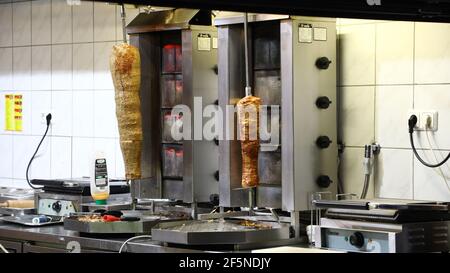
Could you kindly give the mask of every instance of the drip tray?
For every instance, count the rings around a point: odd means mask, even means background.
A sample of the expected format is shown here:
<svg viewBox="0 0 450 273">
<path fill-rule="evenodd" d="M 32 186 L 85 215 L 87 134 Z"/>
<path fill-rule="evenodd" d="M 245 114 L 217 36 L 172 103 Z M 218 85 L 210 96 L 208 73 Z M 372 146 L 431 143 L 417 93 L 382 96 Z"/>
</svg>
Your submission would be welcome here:
<svg viewBox="0 0 450 273">
<path fill-rule="evenodd" d="M 280 223 L 256 221 L 228 219 L 216 219 L 201 221 L 196 220 L 188 221 L 180 221 L 165 223 L 161 223 L 156 227 L 152 229 L 152 234 L 153 240 L 168 243 L 190 245 L 223 245 L 246 244 L 284 240 L 290 238 L 290 225 L 285 223 Z"/>
</svg>

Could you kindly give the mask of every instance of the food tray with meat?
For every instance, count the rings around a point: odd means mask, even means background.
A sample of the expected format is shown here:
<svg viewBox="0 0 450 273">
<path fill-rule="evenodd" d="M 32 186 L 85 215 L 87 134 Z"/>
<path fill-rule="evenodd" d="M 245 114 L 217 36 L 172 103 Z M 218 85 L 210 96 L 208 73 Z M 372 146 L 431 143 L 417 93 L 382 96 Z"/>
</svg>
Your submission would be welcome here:
<svg viewBox="0 0 450 273">
<path fill-rule="evenodd" d="M 129 216 L 126 212 L 123 216 L 119 217 L 112 215 L 102 215 L 98 213 L 77 213 L 64 219 L 64 228 L 67 230 L 71 230 L 83 233 L 101 234 L 150 234 L 152 227 L 161 222 L 168 221 L 178 221 L 186 218 L 178 214 L 167 214 L 161 213 L 150 215 L 141 214 L 139 215 L 133 214 Z"/>
<path fill-rule="evenodd" d="M 161 223 L 152 229 L 152 234 L 153 240 L 169 243 L 191 245 L 213 245 L 246 244 L 282 240 L 289 239 L 290 235 L 289 229 L 289 224 L 272 222 L 252 221 L 243 219 L 239 220 L 233 219 L 215 219 L 213 220 L 204 220 L 180 221 Z"/>
</svg>

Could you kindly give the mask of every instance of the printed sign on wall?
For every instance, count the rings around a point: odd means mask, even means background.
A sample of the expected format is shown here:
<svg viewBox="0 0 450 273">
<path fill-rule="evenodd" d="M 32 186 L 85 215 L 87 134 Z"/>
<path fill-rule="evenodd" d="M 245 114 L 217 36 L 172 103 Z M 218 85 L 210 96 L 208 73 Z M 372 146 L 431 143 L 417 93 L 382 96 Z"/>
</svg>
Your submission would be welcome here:
<svg viewBox="0 0 450 273">
<path fill-rule="evenodd" d="M 22 131 L 22 106 L 23 96 L 20 94 L 6 94 L 5 97 L 5 130 L 8 131 Z"/>
</svg>

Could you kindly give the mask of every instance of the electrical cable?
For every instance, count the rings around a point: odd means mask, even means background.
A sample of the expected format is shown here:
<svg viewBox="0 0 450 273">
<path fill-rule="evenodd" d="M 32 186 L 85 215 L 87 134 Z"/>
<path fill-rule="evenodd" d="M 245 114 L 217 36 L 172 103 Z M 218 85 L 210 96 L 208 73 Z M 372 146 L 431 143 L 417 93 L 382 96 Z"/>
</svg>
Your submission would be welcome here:
<svg viewBox="0 0 450 273">
<path fill-rule="evenodd" d="M 127 239 L 121 246 L 118 253 L 121 253 L 126 244 L 130 242 L 131 241 L 138 239 L 144 238 L 148 238 L 150 239 L 153 237 L 150 235 L 140 235 L 142 236 L 137 236 Z"/>
<path fill-rule="evenodd" d="M 45 132 L 38 145 L 28 164 L 26 171 L 26 180 L 29 186 L 33 189 L 41 189 L 41 187 L 37 187 L 32 184 L 29 179 L 29 170 L 32 163 L 43 141 L 47 135 L 50 126 L 52 115 L 49 113 L 46 117 L 46 122 L 47 126 Z"/>
<path fill-rule="evenodd" d="M 440 161 L 439 160 L 437 157 L 434 149 L 430 139 L 429 132 L 430 131 L 426 130 L 427 142 L 428 140 L 429 149 L 432 153 L 436 161 Z M 445 175 L 441 167 L 438 167 L 438 170 L 435 171 L 439 174 L 438 175 L 442 177 L 447 188 L 450 192 L 450 187 L 447 180 L 449 179 L 445 176 Z M 450 171 L 450 169 L 447 164 L 447 169 L 448 167 Z"/>
<path fill-rule="evenodd" d="M 1 244 L 0 245 L 0 249 L 5 253 L 10 253 L 5 249 L 7 248 L 3 248 L 5 247 Z"/>
<path fill-rule="evenodd" d="M 433 164 L 428 163 L 421 158 L 416 149 L 413 136 L 414 128 L 416 125 L 418 120 L 416 115 L 411 115 L 408 121 L 410 139 L 410 143 L 413 150 L 413 152 L 417 159 L 424 165 L 430 168 L 436 168 L 440 167 L 446 163 L 450 158 L 450 153 L 445 157 L 443 161 Z"/>
<path fill-rule="evenodd" d="M 338 190 L 338 194 L 342 194 L 344 193 L 344 189 L 342 177 L 342 169 L 341 171 L 342 165 L 342 155 L 344 151 L 344 145 L 343 143 L 339 143 L 338 145 L 339 149 L 338 147 L 337 167 L 337 176 L 338 184 L 337 182 Z"/>
</svg>

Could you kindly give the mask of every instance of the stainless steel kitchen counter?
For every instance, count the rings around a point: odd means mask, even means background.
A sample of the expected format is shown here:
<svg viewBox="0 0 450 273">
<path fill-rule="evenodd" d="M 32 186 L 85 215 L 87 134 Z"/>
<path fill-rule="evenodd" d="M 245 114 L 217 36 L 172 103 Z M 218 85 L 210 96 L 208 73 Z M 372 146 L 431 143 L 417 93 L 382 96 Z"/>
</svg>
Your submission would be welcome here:
<svg viewBox="0 0 450 273">
<path fill-rule="evenodd" d="M 70 244 L 79 244 L 82 252 L 118 252 L 122 244 L 128 238 L 100 238 L 80 236 L 78 232 L 65 230 L 63 225 L 57 225 L 40 227 L 36 228 L 17 225 L 3 222 L 0 219 L 0 240 L 25 242 L 25 244 L 48 247 L 50 253 L 52 249 L 58 249 L 63 250 L 67 248 L 68 243 L 75 242 Z M 143 253 L 182 253 L 207 252 L 204 250 L 199 250 L 176 247 L 169 247 L 150 239 L 140 239 L 127 243 L 126 252 Z M 279 248 L 279 251 L 286 252 L 317 252 L 317 250 L 311 248 L 305 244 L 300 245 L 288 246 L 289 250 L 285 251 L 286 248 Z M 278 252 L 277 248 L 270 248 L 266 252 Z M 265 252 L 264 248 L 253 252 Z M 245 252 L 251 252 L 249 249 Z"/>
<path fill-rule="evenodd" d="M 78 232 L 65 230 L 64 229 L 63 225 L 46 226 L 37 228 L 11 224 L 0 221 L 0 239 L 7 240 L 27 242 L 47 244 L 56 245 L 65 249 L 69 242 L 78 242 L 82 250 L 91 250 L 113 252 L 118 252 L 126 238 L 121 239 L 84 237 L 80 236 Z M 198 252 L 191 249 L 176 248 L 164 246 L 157 242 L 146 239 L 140 239 L 127 244 L 126 250 L 129 252 L 151 253 Z"/>
</svg>

